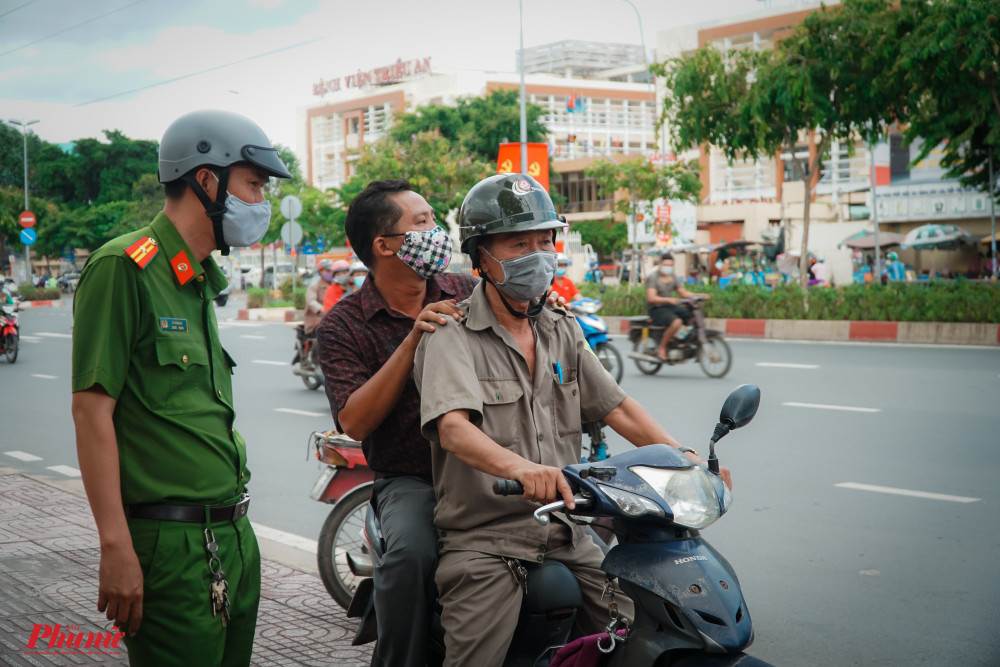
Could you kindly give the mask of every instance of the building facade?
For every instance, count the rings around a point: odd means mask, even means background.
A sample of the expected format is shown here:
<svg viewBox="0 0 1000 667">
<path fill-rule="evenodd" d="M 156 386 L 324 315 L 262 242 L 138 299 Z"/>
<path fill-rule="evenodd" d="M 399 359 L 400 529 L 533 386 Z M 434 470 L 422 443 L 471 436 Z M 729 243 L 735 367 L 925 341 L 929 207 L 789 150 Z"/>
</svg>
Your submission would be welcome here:
<svg viewBox="0 0 1000 667">
<path fill-rule="evenodd" d="M 811 181 L 809 251 L 826 257 L 837 283 L 851 282 L 854 266 L 851 250 L 839 247 L 841 241 L 852 234 L 872 227 L 872 172 L 878 172 L 874 199 L 880 231 L 904 233 L 929 222 L 961 225 L 976 238 L 989 233 L 988 198 L 944 177 L 937 152 L 910 168 L 910 163 L 919 153 L 919 145 L 902 146 L 898 128 L 891 128 L 889 141 L 872 148 L 859 139 L 851 142 L 833 142 Z M 698 243 L 739 239 L 772 240 L 783 225 L 787 249 L 800 247 L 805 195 L 799 166 L 793 158 L 814 158 L 817 142 L 814 132 L 801 134 L 793 154 L 787 152 L 754 161 L 729 161 L 721 151 L 712 148 L 692 150 L 681 157 L 699 160 L 702 167 L 703 201 L 698 210 Z M 774 9 L 768 8 L 748 15 L 657 32 L 656 61 L 686 55 L 709 43 L 724 53 L 746 49 L 769 50 L 819 6 L 819 2 L 799 0 Z M 900 257 L 919 271 L 934 262 L 937 268 L 949 266 L 953 272 L 964 271 L 972 252 L 968 250 L 938 251 L 932 259 L 927 251 L 900 250 Z M 659 81 L 658 98 L 666 94 Z"/>
</svg>

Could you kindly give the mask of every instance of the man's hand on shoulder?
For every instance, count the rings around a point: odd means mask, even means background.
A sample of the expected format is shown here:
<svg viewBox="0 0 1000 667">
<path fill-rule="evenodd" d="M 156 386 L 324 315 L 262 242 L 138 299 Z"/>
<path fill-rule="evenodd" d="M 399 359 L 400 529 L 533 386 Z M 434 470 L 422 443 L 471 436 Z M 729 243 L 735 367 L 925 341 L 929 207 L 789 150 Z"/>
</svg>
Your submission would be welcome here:
<svg viewBox="0 0 1000 667">
<path fill-rule="evenodd" d="M 429 304 L 420 312 L 415 321 L 412 332 L 418 339 L 425 332 L 434 332 L 437 326 L 445 326 L 451 317 L 456 321 L 460 321 L 465 315 L 462 310 L 458 308 L 454 299 L 450 299 Z"/>
</svg>

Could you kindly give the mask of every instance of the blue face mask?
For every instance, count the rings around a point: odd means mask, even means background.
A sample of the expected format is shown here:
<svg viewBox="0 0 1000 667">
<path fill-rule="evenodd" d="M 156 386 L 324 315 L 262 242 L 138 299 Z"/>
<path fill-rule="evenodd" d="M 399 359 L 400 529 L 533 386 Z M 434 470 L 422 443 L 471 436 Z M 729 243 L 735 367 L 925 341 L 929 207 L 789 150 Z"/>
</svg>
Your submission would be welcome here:
<svg viewBox="0 0 1000 667">
<path fill-rule="evenodd" d="M 363 276 L 357 276 L 353 278 L 353 283 L 355 287 L 360 288 L 364 282 L 365 280 L 365 276 L 361 275 Z"/>
<path fill-rule="evenodd" d="M 557 268 L 556 272 L 556 276 L 561 278 L 565 276 L 567 271 L 565 268 Z"/>
</svg>

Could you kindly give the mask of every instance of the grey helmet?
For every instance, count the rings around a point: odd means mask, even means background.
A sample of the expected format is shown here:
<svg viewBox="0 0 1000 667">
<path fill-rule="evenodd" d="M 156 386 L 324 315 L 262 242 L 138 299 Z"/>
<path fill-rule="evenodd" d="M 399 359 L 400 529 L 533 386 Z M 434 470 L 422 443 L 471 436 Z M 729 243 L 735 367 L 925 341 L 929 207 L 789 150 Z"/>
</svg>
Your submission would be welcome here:
<svg viewBox="0 0 1000 667">
<path fill-rule="evenodd" d="M 166 130 L 160 143 L 158 158 L 158 175 L 160 183 L 167 183 L 181 178 L 191 170 L 204 165 L 227 167 L 238 162 L 247 162 L 265 170 L 271 175 L 280 178 L 290 178 L 291 175 L 261 128 L 248 118 L 232 112 L 217 110 L 202 110 L 188 113 L 175 120 Z"/>
<path fill-rule="evenodd" d="M 262 169 L 272 176 L 280 178 L 291 178 L 290 173 L 262 129 L 251 120 L 236 113 L 218 110 L 202 110 L 188 113 L 175 120 L 166 130 L 160 143 L 158 155 L 158 177 L 161 184 L 183 179 L 205 208 L 206 214 L 212 221 L 216 244 L 222 255 L 228 255 L 230 248 L 223 235 L 222 218 L 227 209 L 225 205 L 230 167 L 237 163 L 246 163 Z M 218 194 L 214 203 L 194 178 L 194 169 L 204 166 L 220 167 Z"/>
</svg>

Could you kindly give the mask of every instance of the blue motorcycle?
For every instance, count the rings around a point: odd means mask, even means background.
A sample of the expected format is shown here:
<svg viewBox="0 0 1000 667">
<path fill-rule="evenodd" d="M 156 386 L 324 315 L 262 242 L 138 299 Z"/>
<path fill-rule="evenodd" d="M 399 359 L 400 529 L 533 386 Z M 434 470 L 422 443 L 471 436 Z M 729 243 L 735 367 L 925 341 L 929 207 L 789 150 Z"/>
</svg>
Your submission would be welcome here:
<svg viewBox="0 0 1000 667">
<path fill-rule="evenodd" d="M 569 309 L 575 316 L 583 331 L 586 340 L 595 354 L 617 383 L 621 382 L 623 375 L 623 361 L 619 352 L 610 341 L 607 323 L 597 315 L 603 304 L 600 300 L 585 297 L 581 297 L 568 304 Z"/>
</svg>

